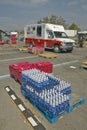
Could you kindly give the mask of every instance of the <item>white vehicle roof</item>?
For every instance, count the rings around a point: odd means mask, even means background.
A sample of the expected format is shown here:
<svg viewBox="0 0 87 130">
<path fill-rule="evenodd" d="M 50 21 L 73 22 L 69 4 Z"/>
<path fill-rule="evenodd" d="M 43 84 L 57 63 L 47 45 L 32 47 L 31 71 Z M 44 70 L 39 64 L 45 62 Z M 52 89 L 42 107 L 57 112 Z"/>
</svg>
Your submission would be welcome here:
<svg viewBox="0 0 87 130">
<path fill-rule="evenodd" d="M 54 31 L 59 31 L 64 32 L 64 27 L 61 25 L 50 24 L 46 24 L 46 28 L 51 29 Z"/>
<path fill-rule="evenodd" d="M 87 34 L 87 31 L 81 31 L 79 32 L 77 33 L 79 34 Z"/>
</svg>

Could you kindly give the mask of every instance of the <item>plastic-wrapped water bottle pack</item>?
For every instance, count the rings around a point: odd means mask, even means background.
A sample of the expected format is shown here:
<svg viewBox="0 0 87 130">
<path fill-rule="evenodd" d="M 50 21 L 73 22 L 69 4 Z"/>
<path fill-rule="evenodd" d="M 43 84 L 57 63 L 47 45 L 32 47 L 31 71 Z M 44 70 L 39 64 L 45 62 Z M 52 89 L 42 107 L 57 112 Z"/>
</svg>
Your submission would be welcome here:
<svg viewBox="0 0 87 130">
<path fill-rule="evenodd" d="M 34 69 L 30 69 L 32 70 L 27 70 L 22 72 L 22 80 L 24 83 L 25 81 L 27 85 L 28 83 L 28 85 L 33 87 L 37 92 L 40 92 L 45 89 L 49 89 L 54 87 L 55 85 L 59 84 L 60 80 L 57 78 L 47 73 L 43 72 L 39 71 L 41 70 Z"/>
<path fill-rule="evenodd" d="M 33 70 L 23 71 L 22 76 L 23 84 L 21 86 L 21 90 L 24 90 L 27 98 L 39 108 L 42 112 L 47 113 L 48 113 L 48 115 L 52 118 L 56 117 L 57 116 L 61 113 L 65 111 L 67 108 L 68 110 L 69 104 L 69 95 L 71 92 L 71 85 L 63 80 L 61 80 L 57 78 L 52 75 L 46 74 L 48 73 L 40 72 L 40 71 L 36 69 L 31 69 Z"/>
</svg>

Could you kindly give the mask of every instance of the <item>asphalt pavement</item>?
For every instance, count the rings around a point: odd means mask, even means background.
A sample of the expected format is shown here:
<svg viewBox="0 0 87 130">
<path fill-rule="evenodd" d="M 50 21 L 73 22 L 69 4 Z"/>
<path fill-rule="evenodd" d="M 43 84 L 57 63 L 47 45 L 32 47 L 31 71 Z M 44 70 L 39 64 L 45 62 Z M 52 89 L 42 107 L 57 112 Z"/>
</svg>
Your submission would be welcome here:
<svg viewBox="0 0 87 130">
<path fill-rule="evenodd" d="M 35 109 L 29 102 L 28 100 L 24 98 L 21 94 L 20 88 L 20 84 L 10 77 L 9 69 L 9 65 L 12 64 L 26 61 L 32 63 L 34 63 L 44 61 L 48 61 L 52 63 L 53 63 L 53 72 L 54 76 L 58 77 L 70 83 L 71 83 L 71 88 L 73 93 L 77 94 L 80 96 L 85 98 L 85 101 L 87 98 L 87 69 L 83 69 L 82 66 L 81 68 L 82 62 L 87 61 L 87 48 L 73 48 L 75 49 L 71 52 L 73 53 L 57 53 L 57 58 L 46 58 L 40 57 L 37 55 L 28 53 L 27 51 L 20 51 L 16 48 L 11 47 L 13 46 L 7 45 L 2 45 L 4 46 L 0 46 L 0 130 L 25 130 L 23 129 L 29 130 L 33 130 L 33 128 L 30 123 L 27 122 L 17 107 L 6 92 L 5 89 L 6 86 L 10 86 L 14 91 L 20 98 L 28 109 L 31 109 L 32 111 L 38 118 L 47 130 L 87 130 L 87 102 L 83 105 L 81 105 L 74 110 L 74 111 L 67 115 L 62 116 L 56 123 L 52 124 L 45 119 L 42 114 Z M 18 41 L 17 45 L 19 46 L 23 46 L 25 44 L 23 43 L 19 43 Z M 48 51 L 50 52 L 48 53 L 54 53 L 52 52 Z"/>
</svg>

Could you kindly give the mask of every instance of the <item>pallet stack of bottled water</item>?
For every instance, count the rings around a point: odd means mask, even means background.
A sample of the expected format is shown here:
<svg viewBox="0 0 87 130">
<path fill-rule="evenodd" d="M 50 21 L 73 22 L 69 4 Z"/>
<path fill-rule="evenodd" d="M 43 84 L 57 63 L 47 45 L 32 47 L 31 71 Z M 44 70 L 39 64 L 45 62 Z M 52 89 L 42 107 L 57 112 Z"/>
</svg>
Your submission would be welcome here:
<svg viewBox="0 0 87 130">
<path fill-rule="evenodd" d="M 69 105 L 69 95 L 71 92 L 71 85 L 63 80 L 59 80 L 61 79 L 54 77 L 56 76 L 51 75 L 36 69 L 30 69 L 32 70 L 23 71 L 22 74 L 22 78 L 23 84 L 22 82 L 21 88 L 22 94 L 26 97 L 37 107 L 44 113 L 48 115 L 50 118 L 54 118 L 58 116 L 66 110 L 68 109 Z"/>
</svg>

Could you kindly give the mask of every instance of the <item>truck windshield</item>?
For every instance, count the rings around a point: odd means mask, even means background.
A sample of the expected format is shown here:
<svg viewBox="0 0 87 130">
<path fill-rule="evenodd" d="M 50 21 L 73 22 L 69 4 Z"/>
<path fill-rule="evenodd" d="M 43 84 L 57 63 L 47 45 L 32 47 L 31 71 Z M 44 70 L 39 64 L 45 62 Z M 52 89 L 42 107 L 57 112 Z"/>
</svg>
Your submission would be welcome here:
<svg viewBox="0 0 87 130">
<path fill-rule="evenodd" d="M 60 32 L 54 31 L 54 34 L 56 38 L 68 38 L 67 34 L 64 32 Z"/>
</svg>

